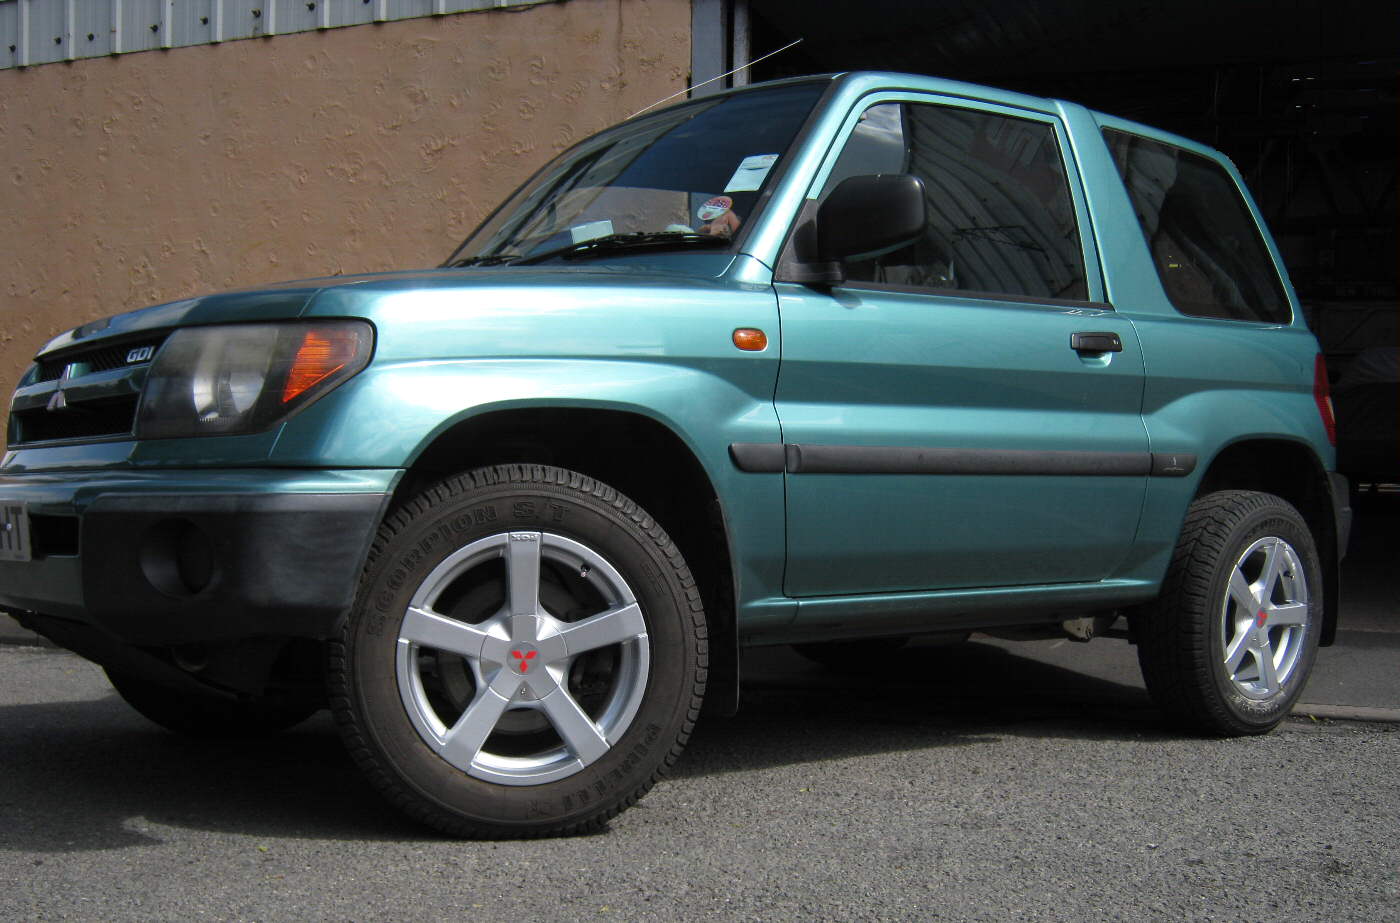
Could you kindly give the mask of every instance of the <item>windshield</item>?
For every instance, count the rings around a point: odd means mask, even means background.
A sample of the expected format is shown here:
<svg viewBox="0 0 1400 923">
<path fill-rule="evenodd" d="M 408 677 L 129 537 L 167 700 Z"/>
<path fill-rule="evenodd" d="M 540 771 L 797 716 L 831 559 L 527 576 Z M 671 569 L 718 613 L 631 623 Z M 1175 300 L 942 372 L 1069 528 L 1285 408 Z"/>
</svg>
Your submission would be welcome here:
<svg viewBox="0 0 1400 923">
<path fill-rule="evenodd" d="M 757 202 L 827 83 L 806 82 L 694 101 L 633 119 L 588 139 L 561 155 L 522 187 L 449 258 L 447 265 L 475 265 L 542 259 L 555 254 L 612 252 L 619 246 L 706 246 L 733 239 L 753 216 Z"/>
</svg>

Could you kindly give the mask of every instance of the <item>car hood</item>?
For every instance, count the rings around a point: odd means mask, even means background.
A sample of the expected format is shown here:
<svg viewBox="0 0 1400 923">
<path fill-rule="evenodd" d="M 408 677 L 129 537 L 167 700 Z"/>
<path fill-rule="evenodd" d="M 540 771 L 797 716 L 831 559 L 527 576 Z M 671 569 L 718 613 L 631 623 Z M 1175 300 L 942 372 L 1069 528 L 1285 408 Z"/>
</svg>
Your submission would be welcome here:
<svg viewBox="0 0 1400 923">
<path fill-rule="evenodd" d="M 308 315 L 359 314 L 354 306 L 378 300 L 386 296 L 421 291 L 463 290 L 522 291 L 542 289 L 692 285 L 710 287 L 733 259 L 731 254 L 688 254 L 687 272 L 681 273 L 655 261 L 591 262 L 585 265 L 564 265 L 416 270 L 298 280 L 188 298 L 114 315 L 74 328 L 50 340 L 36 355 L 36 359 L 77 346 L 91 346 L 105 340 L 123 339 L 146 332 L 188 326 L 292 319 Z"/>
</svg>

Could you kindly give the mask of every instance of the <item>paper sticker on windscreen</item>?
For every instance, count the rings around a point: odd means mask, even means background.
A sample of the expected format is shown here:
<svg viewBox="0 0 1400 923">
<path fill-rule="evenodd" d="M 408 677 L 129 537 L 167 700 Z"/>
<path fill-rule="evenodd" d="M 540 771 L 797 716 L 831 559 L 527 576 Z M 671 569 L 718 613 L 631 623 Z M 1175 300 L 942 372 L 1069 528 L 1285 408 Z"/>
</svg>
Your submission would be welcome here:
<svg viewBox="0 0 1400 923">
<path fill-rule="evenodd" d="M 778 159 L 779 154 L 760 154 L 746 157 L 742 160 L 728 182 L 723 191 L 727 193 L 758 190 L 769 172 Z"/>
</svg>

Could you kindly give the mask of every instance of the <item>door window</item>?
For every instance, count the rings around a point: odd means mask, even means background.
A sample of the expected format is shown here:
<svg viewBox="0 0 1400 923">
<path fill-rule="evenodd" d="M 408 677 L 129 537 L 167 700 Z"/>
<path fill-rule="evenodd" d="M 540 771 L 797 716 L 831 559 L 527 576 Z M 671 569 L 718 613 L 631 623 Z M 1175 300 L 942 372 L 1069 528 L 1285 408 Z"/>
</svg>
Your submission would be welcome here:
<svg viewBox="0 0 1400 923">
<path fill-rule="evenodd" d="M 924 183 L 928 217 L 924 235 L 914 244 L 874 258 L 845 264 L 847 281 L 924 289 L 952 290 L 1029 299 L 1086 299 L 1087 293 L 1083 255 L 1064 163 L 1053 126 L 1044 122 L 949 106 L 889 101 L 866 109 L 835 163 L 822 195 L 849 176 L 873 173 L 909 173 Z"/>
</svg>

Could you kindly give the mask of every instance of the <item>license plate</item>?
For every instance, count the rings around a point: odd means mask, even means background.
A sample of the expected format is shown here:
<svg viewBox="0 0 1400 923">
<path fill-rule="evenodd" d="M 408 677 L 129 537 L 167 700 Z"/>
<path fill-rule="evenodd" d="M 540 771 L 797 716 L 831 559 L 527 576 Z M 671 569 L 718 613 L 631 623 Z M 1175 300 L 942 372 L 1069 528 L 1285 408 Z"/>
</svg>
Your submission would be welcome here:
<svg viewBox="0 0 1400 923">
<path fill-rule="evenodd" d="M 23 562 L 31 560 L 31 551 L 29 523 L 25 504 L 21 502 L 0 500 L 0 561 L 19 561 Z"/>
</svg>

